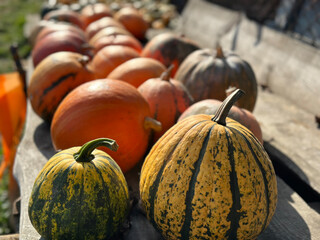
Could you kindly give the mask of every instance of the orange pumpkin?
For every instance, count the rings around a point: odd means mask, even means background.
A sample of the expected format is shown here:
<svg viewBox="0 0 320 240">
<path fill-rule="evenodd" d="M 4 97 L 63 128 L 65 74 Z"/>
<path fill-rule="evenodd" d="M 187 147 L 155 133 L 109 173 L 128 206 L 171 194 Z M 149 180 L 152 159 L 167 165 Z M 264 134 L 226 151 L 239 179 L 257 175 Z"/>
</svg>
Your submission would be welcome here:
<svg viewBox="0 0 320 240">
<path fill-rule="evenodd" d="M 140 57 L 139 53 L 131 47 L 118 45 L 110 45 L 112 46 L 107 46 L 103 48 L 98 52 L 95 55 L 92 60 L 89 64 L 94 72 L 95 72 L 97 78 L 106 78 L 111 71 L 121 64 L 131 59 Z"/>
<path fill-rule="evenodd" d="M 45 58 L 51 54 L 57 52 L 62 51 L 66 51 L 84 54 L 91 57 L 93 54 L 90 47 L 85 39 L 84 39 L 79 35 L 74 32 L 68 31 L 57 31 L 46 35 L 36 43 L 31 53 L 34 67 L 35 67 Z"/>
<path fill-rule="evenodd" d="M 105 28 L 104 28 L 100 30 L 91 38 L 90 37 L 89 44 L 92 46 L 94 46 L 99 39 L 103 37 L 109 36 L 122 35 L 128 35 L 132 36 L 130 32 L 129 32 L 125 29 L 121 27 L 114 26 L 110 26 Z"/>
<path fill-rule="evenodd" d="M 106 46 L 117 45 L 127 46 L 133 49 L 134 49 L 140 53 L 142 51 L 143 47 L 141 43 L 135 37 L 128 35 L 111 35 L 107 36 L 104 36 L 100 38 L 95 42 L 93 46 L 94 50 L 96 53 L 99 52 L 102 48 Z"/>
<path fill-rule="evenodd" d="M 74 146 L 79 146 L 91 140 L 107 136 L 115 140 L 119 144 L 119 148 L 116 153 L 103 148 L 118 164 L 123 172 L 127 172 L 141 160 L 145 154 L 148 146 L 148 141 L 151 129 L 161 129 L 161 124 L 151 118 L 149 105 L 136 88 L 127 83 L 121 81 L 108 79 L 98 79 L 81 85 L 68 94 L 59 106 L 54 115 L 51 127 L 51 135 L 53 144 L 56 149 L 65 149 Z"/>
<path fill-rule="evenodd" d="M 171 65 L 159 78 L 153 78 L 146 81 L 138 87 L 138 91 L 142 94 L 149 104 L 153 118 L 161 122 L 162 126 L 162 131 L 154 133 L 152 141 L 154 143 L 170 128 L 176 123 L 180 115 L 192 104 L 193 100 L 187 89 L 186 89 L 182 83 L 174 79 L 170 78 L 172 67 Z"/>
<path fill-rule="evenodd" d="M 98 20 L 104 17 L 112 17 L 112 15 L 113 15 L 111 10 L 108 6 L 107 4 L 100 2 L 96 3 L 88 4 L 81 9 L 80 13 L 83 18 L 83 20 L 86 28 L 89 24 L 90 24 L 97 20 Z"/>
<path fill-rule="evenodd" d="M 163 64 L 156 60 L 149 58 L 144 58 L 140 57 L 138 58 L 134 58 L 123 63 L 114 69 L 106 78 L 122 80 L 129 83 L 138 88 L 142 83 L 151 78 L 155 78 L 160 77 L 162 73 L 167 69 Z"/>
<path fill-rule="evenodd" d="M 232 118 L 246 127 L 254 134 L 261 143 L 263 143 L 262 131 L 259 122 L 251 112 L 245 109 L 237 107 L 238 106 L 233 106 L 229 112 L 228 117 Z M 178 120 L 178 122 L 192 115 L 202 114 L 213 115 L 215 114 L 222 103 L 220 100 L 212 99 L 207 99 L 199 101 L 193 104 L 182 113 Z"/>
<path fill-rule="evenodd" d="M 178 68 L 184 59 L 192 52 L 201 48 L 198 44 L 191 40 L 186 37 L 181 36 L 171 32 L 167 32 L 156 35 L 152 38 L 145 46 L 141 54 L 142 57 L 146 57 L 155 59 L 159 61 L 168 67 L 172 64 L 174 65 L 171 76 L 174 76 Z"/>
<path fill-rule="evenodd" d="M 74 25 L 84 30 L 85 28 L 85 24 L 82 17 L 80 13 L 77 12 L 70 9 L 55 9 L 57 10 L 53 10 L 47 13 L 43 16 L 43 20 L 47 20 L 59 22 L 66 22 Z"/>
<path fill-rule="evenodd" d="M 87 81 L 89 81 L 95 78 L 95 76 L 91 69 L 86 66 L 89 60 L 87 56 L 78 53 L 68 52 L 61 52 L 53 53 L 44 59 L 33 71 L 28 88 L 28 94 L 32 107 L 36 114 L 49 123 L 58 105 L 65 96 L 75 87 Z"/>
<path fill-rule="evenodd" d="M 63 22 L 60 22 L 56 23 L 48 24 L 41 29 L 37 35 L 35 39 L 35 44 L 41 40 L 44 37 L 54 32 L 61 31 L 70 31 L 77 34 L 78 35 L 85 41 L 87 40 L 87 38 L 83 30 L 73 25 L 64 23 Z"/>
<path fill-rule="evenodd" d="M 88 39 L 92 38 L 97 32 L 104 28 L 111 27 L 109 26 L 114 26 L 122 28 L 124 28 L 124 26 L 119 22 L 112 17 L 104 17 L 100 19 L 95 21 L 88 25 L 86 29 L 85 30 L 86 36 L 87 34 Z"/>
<path fill-rule="evenodd" d="M 129 6 L 125 6 L 118 11 L 114 14 L 114 18 L 119 21 L 122 25 L 138 39 L 140 40 L 144 40 L 145 39 L 145 35 L 149 27 L 149 26 L 148 22 L 144 19 L 142 14 L 136 9 L 133 7 Z"/>
</svg>

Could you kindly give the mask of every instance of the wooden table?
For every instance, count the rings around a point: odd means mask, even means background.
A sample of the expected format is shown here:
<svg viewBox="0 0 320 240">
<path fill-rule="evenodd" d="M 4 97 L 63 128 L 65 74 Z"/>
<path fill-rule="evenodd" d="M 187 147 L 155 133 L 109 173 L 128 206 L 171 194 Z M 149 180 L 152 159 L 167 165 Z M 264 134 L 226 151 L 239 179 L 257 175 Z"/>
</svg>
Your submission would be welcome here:
<svg viewBox="0 0 320 240">
<path fill-rule="evenodd" d="M 259 84 L 265 88 L 259 88 L 258 99 L 254 112 L 261 125 L 265 141 L 264 145 L 274 163 L 278 178 L 278 203 L 276 211 L 270 225 L 257 239 L 262 240 L 279 239 L 298 240 L 320 239 L 320 165 L 320 131 L 314 117 L 319 113 L 320 99 L 317 95 L 320 91 L 320 82 L 318 78 L 320 71 L 319 51 L 274 31 L 257 25 L 247 19 L 239 13 L 222 8 L 201 0 L 190 0 L 183 12 L 181 24 L 175 29 L 198 41 L 204 47 L 213 47 L 218 41 L 224 48 L 233 48 L 250 63 L 256 73 Z M 41 239 L 31 224 L 27 212 L 27 207 L 33 183 L 38 173 L 50 157 L 55 153 L 50 138 L 49 126 L 40 119 L 33 111 L 28 103 L 25 134 L 18 149 L 14 169 L 14 173 L 19 183 L 21 195 L 20 226 L 20 239 Z M 161 239 L 159 235 L 149 223 L 136 204 L 129 218 L 130 226 L 119 239 Z M 138 175 L 134 171 L 126 175 L 129 184 L 134 191 L 133 195 L 137 194 Z M 235 39 L 235 33 L 242 38 Z M 257 35 L 257 31 L 264 34 Z M 305 58 L 313 60 L 307 62 Z"/>
</svg>

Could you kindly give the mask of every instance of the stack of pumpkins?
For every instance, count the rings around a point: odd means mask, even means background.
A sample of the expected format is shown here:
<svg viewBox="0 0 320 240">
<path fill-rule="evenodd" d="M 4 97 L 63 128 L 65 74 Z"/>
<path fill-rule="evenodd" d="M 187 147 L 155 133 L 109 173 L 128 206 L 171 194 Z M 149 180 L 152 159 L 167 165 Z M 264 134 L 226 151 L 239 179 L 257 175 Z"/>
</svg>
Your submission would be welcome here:
<svg viewBox="0 0 320 240">
<path fill-rule="evenodd" d="M 147 217 L 165 239 L 210 239 L 215 238 L 254 239 L 268 226 L 275 210 L 277 194 L 276 179 L 272 164 L 262 145 L 262 136 L 259 124 L 252 113 L 257 99 L 257 83 L 250 65 L 233 52 L 223 52 L 221 48 L 213 49 L 203 49 L 194 41 L 171 32 L 160 33 L 148 41 L 144 38 L 149 26 L 140 13 L 132 6 L 125 7 L 113 13 L 107 4 L 95 3 L 84 6 L 79 12 L 62 9 L 49 12 L 43 19 L 49 22 L 38 32 L 32 52 L 34 68 L 28 88 L 28 96 L 34 112 L 50 125 L 52 143 L 59 152 L 48 161 L 36 179 L 29 202 L 29 217 L 36 230 L 46 239 L 107 239 L 118 233 L 130 210 L 128 186 L 124 174 L 141 162 L 140 193 L 142 205 Z M 245 95 L 238 100 L 244 91 Z"/>
</svg>

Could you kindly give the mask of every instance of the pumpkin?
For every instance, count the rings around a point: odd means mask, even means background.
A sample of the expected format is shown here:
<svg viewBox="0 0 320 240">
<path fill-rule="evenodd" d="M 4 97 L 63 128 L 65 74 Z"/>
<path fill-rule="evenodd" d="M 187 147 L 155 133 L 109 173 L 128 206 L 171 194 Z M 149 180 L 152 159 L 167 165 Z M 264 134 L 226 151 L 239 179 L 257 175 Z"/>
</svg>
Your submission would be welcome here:
<svg viewBox="0 0 320 240">
<path fill-rule="evenodd" d="M 105 28 L 104 28 L 100 30 L 91 38 L 90 37 L 89 44 L 92 46 L 94 46 L 99 39 L 108 36 L 125 35 L 133 36 L 132 35 L 132 34 L 125 29 L 121 27 L 114 26 L 110 26 Z"/>
<path fill-rule="evenodd" d="M 61 52 L 53 53 L 47 57 L 38 65 L 36 67 L 32 73 L 28 87 L 28 97 L 31 103 L 31 105 L 35 113 L 47 122 L 50 122 L 57 107 L 61 101 L 72 89 L 85 82 L 96 78 L 94 73 L 87 65 L 89 60 L 87 56 L 78 53 L 68 52 Z"/>
<path fill-rule="evenodd" d="M 129 212 L 129 193 L 127 183 L 121 170 L 114 160 L 109 155 L 102 151 L 94 148 L 101 146 L 107 147 L 115 151 L 118 147 L 115 141 L 105 138 L 100 139 L 96 139 L 85 144 L 81 147 L 73 147 L 57 153 L 46 163 L 35 180 L 29 201 L 28 210 L 30 221 L 39 234 L 46 239 L 107 239 L 114 235 L 121 227 Z"/>
<path fill-rule="evenodd" d="M 104 17 L 112 17 L 112 15 L 113 15 L 111 10 L 106 3 L 98 2 L 96 3 L 88 4 L 81 9 L 80 13 L 83 18 L 83 20 L 86 28 L 89 24 L 90 24 Z"/>
<path fill-rule="evenodd" d="M 103 36 L 98 39 L 94 42 L 92 46 L 93 46 L 94 50 L 96 53 L 100 51 L 103 47 L 113 45 L 119 45 L 131 47 L 133 49 L 134 49 L 139 52 L 139 56 L 143 48 L 142 44 L 133 36 L 129 35 L 125 35 L 117 34 L 115 35 L 111 35 Z"/>
<path fill-rule="evenodd" d="M 61 22 L 57 23 L 55 22 L 51 24 L 48 24 L 45 26 L 40 30 L 39 31 L 34 41 L 35 43 L 33 44 L 35 44 L 40 41 L 43 37 L 47 36 L 47 35 L 57 31 L 70 31 L 77 34 L 78 35 L 85 41 L 87 40 L 87 38 L 83 30 L 71 24 Z"/>
<path fill-rule="evenodd" d="M 238 106 L 232 106 L 229 113 L 228 112 L 228 117 L 232 118 L 246 127 L 257 137 L 259 141 L 263 144 L 263 142 L 262 131 L 259 123 L 255 116 L 254 117 L 253 113 L 245 109 L 237 107 Z M 178 120 L 179 121 L 181 121 L 189 116 L 199 114 L 206 114 L 211 115 L 215 114 L 219 107 L 222 103 L 220 100 L 212 99 L 206 99 L 195 103 L 188 107 L 180 116 Z"/>
<path fill-rule="evenodd" d="M 119 22 L 112 17 L 104 17 L 100 19 L 93 22 L 89 24 L 85 30 L 86 36 L 87 34 L 88 39 L 92 38 L 97 32 L 104 28 L 111 27 L 109 26 L 114 26 L 122 28 L 124 28 L 124 26 Z"/>
<path fill-rule="evenodd" d="M 196 102 L 206 99 L 217 99 L 223 101 L 226 97 L 226 92 L 230 87 L 239 88 L 246 92 L 246 95 L 238 101 L 238 107 L 244 108 L 250 111 L 253 111 L 257 97 L 257 81 L 254 73 L 249 63 L 244 60 L 234 52 L 230 52 L 224 53 L 221 47 L 217 47 L 217 49 L 200 49 L 190 54 L 180 66 L 174 77 L 183 83 L 190 92 Z"/>
<path fill-rule="evenodd" d="M 61 22 L 65 22 L 70 23 L 84 30 L 86 26 L 80 13 L 77 12 L 70 9 L 56 9 L 48 12 L 43 16 L 43 20 Z"/>
<path fill-rule="evenodd" d="M 68 31 L 56 31 L 43 37 L 37 42 L 32 50 L 31 54 L 34 67 L 35 67 L 45 58 L 51 54 L 57 52 L 62 51 L 66 51 L 78 53 L 88 55 L 86 56 L 92 57 L 93 54 L 90 47 L 85 39 L 84 40 L 81 36 L 74 32 Z"/>
<path fill-rule="evenodd" d="M 117 152 L 111 152 L 105 149 L 110 156 L 116 161 L 124 173 L 131 169 L 142 159 L 146 152 L 148 145 L 149 136 L 152 129 L 161 130 L 161 124 L 157 121 L 151 118 L 150 108 L 148 104 L 136 88 L 127 83 L 118 80 L 102 79 L 97 79 L 78 86 L 65 97 L 58 107 L 54 115 L 51 125 L 51 138 L 55 149 L 65 149 L 74 146 L 81 145 L 93 139 L 108 136 L 116 141 L 120 146 Z"/>
<path fill-rule="evenodd" d="M 127 61 L 121 64 L 117 67 L 111 72 L 109 74 L 106 78 L 121 80 L 131 84 L 136 87 L 139 87 L 142 83 L 151 78 L 155 78 L 160 77 L 162 73 L 167 69 L 161 62 L 150 58 L 146 58 L 140 57 L 138 58 L 134 58 Z"/>
<path fill-rule="evenodd" d="M 145 39 L 145 35 L 149 27 L 149 26 L 148 22 L 144 19 L 142 14 L 135 8 L 131 6 L 124 6 L 118 11 L 114 14 L 114 18 L 118 21 L 134 36 L 138 39 L 140 40 L 144 40 Z"/>
<path fill-rule="evenodd" d="M 182 83 L 174 79 L 170 78 L 171 73 L 173 65 L 172 65 L 158 78 L 152 78 L 146 81 L 139 86 L 138 90 L 147 101 L 149 104 L 153 118 L 161 122 L 162 126 L 162 130 L 158 132 L 154 133 L 152 143 L 154 143 L 171 127 L 176 123 L 180 115 L 192 104 L 193 100 L 187 89 L 186 89 Z"/>
<path fill-rule="evenodd" d="M 243 93 L 239 90 L 231 94 L 222 105 L 216 115 L 193 115 L 177 123 L 164 134 L 151 149 L 142 166 L 140 182 L 140 194 L 143 208 L 148 219 L 161 233 L 165 239 L 255 239 L 268 226 L 275 211 L 277 200 L 277 183 L 273 165 L 263 147 L 250 131 L 238 122 L 226 117 L 234 101 Z"/>
<path fill-rule="evenodd" d="M 93 71 L 94 71 L 97 78 L 106 78 L 110 72 L 123 63 L 131 59 L 140 57 L 139 53 L 131 47 L 119 45 L 111 45 L 103 48 L 98 52 L 95 55 L 92 60 L 89 64 Z"/>
<path fill-rule="evenodd" d="M 166 33 L 161 33 L 155 36 L 149 40 L 141 52 L 141 56 L 155 59 L 159 61 L 168 67 L 172 64 L 174 65 L 172 72 L 172 77 L 174 76 L 178 68 L 184 59 L 191 53 L 196 50 L 200 49 L 200 47 L 197 43 L 186 37 L 170 32 L 164 32 Z"/>
</svg>

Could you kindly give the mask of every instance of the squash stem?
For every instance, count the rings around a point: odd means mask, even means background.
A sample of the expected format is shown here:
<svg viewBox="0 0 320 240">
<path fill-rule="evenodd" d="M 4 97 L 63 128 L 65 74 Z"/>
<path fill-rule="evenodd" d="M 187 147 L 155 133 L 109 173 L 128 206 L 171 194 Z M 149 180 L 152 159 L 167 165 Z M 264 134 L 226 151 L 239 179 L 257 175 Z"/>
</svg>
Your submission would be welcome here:
<svg viewBox="0 0 320 240">
<path fill-rule="evenodd" d="M 224 54 L 222 49 L 220 45 L 218 47 L 217 45 L 216 52 L 216 57 L 219 58 L 224 58 Z"/>
<path fill-rule="evenodd" d="M 86 143 L 82 146 L 78 152 L 74 154 L 74 157 L 77 162 L 90 162 L 94 157 L 92 153 L 94 150 L 95 149 L 100 146 L 104 146 L 107 147 L 113 151 L 117 151 L 118 147 L 119 147 L 115 140 L 110 139 L 106 138 L 99 138 L 94 140 L 93 140 Z"/>
<path fill-rule="evenodd" d="M 162 130 L 162 126 L 161 122 L 158 121 L 150 117 L 145 117 L 144 122 L 144 128 L 147 129 L 151 129 L 157 132 L 160 132 Z"/>
<path fill-rule="evenodd" d="M 172 63 L 165 71 L 161 74 L 160 79 L 165 81 L 169 81 L 170 79 L 171 73 L 174 66 Z"/>
<path fill-rule="evenodd" d="M 231 108 L 240 97 L 246 93 L 243 90 L 239 89 L 236 90 L 226 98 L 220 106 L 216 113 L 211 119 L 213 121 L 217 122 L 217 123 L 225 126 L 226 124 L 226 118 Z"/>
</svg>

